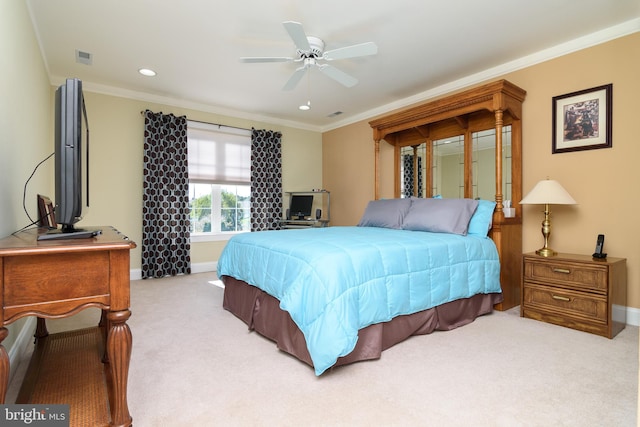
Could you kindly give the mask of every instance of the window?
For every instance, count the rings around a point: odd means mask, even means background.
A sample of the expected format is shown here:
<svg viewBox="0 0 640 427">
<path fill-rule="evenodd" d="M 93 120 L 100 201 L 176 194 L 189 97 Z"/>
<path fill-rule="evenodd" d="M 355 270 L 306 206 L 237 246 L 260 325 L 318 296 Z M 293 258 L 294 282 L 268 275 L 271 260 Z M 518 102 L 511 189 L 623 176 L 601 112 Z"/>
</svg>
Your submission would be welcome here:
<svg viewBox="0 0 640 427">
<path fill-rule="evenodd" d="M 189 195 L 190 205 L 191 233 L 197 236 L 222 236 L 240 232 L 250 231 L 250 131 L 197 122 L 189 121 L 188 126 Z"/>
</svg>

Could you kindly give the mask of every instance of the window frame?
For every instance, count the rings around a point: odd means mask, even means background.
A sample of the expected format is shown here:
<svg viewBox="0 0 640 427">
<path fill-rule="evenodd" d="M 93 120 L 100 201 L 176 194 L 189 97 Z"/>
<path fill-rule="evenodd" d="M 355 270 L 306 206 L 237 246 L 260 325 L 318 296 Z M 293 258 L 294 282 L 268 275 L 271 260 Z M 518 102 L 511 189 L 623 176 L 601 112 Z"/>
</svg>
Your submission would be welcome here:
<svg viewBox="0 0 640 427">
<path fill-rule="evenodd" d="M 195 129 L 199 132 L 204 131 L 214 133 L 221 133 L 231 134 L 242 137 L 247 136 L 247 146 L 250 155 L 251 134 L 251 130 L 231 127 L 191 120 L 187 120 L 189 136 L 189 128 Z M 221 231 L 199 232 L 191 232 L 191 242 L 225 241 L 230 239 L 233 235 L 249 232 L 251 230 L 242 230 L 240 231 Z M 249 198 L 251 195 L 250 182 L 240 182 L 237 180 L 224 181 L 224 178 L 213 181 L 198 179 L 192 179 L 190 175 L 189 180 L 189 185 L 194 184 L 201 184 L 237 186 L 249 186 Z M 213 222 L 217 221 L 219 226 L 221 219 L 222 208 L 220 197 L 218 201 L 217 215 L 213 211 L 215 206 L 214 195 L 212 190 L 212 201 L 211 205 L 212 213 L 212 230 L 213 228 Z M 225 142 L 217 142 L 212 139 L 211 144 L 224 143 Z M 250 160 L 247 168 L 250 170 Z M 191 214 L 191 200 L 189 206 Z"/>
</svg>

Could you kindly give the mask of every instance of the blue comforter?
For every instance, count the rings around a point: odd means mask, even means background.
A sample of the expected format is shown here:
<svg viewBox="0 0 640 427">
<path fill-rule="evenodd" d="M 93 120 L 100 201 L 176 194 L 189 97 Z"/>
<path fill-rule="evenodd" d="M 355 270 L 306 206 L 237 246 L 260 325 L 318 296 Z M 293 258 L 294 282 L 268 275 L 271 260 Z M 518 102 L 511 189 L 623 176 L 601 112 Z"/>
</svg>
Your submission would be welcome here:
<svg viewBox="0 0 640 427">
<path fill-rule="evenodd" d="M 217 272 L 219 276 L 228 275 L 258 287 L 279 300 L 281 309 L 287 311 L 304 335 L 316 374 L 320 375 L 341 357 L 350 353 L 356 345 L 358 330 L 375 323 L 386 322 L 397 316 L 415 313 L 447 302 L 481 293 L 501 293 L 499 278 L 500 267 L 496 247 L 490 238 L 368 227 L 328 227 L 297 230 L 265 231 L 237 235 L 230 239 L 218 261 Z"/>
</svg>

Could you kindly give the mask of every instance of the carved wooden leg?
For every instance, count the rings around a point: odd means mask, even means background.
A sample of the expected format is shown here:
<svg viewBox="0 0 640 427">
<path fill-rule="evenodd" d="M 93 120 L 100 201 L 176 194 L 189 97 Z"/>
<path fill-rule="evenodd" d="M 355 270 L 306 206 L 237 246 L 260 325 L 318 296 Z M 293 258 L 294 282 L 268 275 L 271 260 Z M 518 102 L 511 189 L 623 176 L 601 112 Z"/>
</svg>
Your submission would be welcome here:
<svg viewBox="0 0 640 427">
<path fill-rule="evenodd" d="M 108 311 L 103 309 L 101 312 L 101 315 L 98 327 L 99 327 L 101 332 L 103 345 L 104 347 L 104 352 L 102 356 L 102 363 L 108 364 L 109 362 L 107 350 L 107 340 L 109 329 L 110 331 L 109 321 L 107 317 Z"/>
<path fill-rule="evenodd" d="M 3 327 L 0 330 L 0 404 L 4 404 L 8 387 L 9 376 L 10 370 L 9 358 L 7 353 L 2 343 L 9 333 L 7 329 Z"/>
<path fill-rule="evenodd" d="M 103 309 L 102 311 L 101 309 L 101 315 L 98 326 L 104 329 L 105 328 L 107 328 L 107 318 L 108 310 Z"/>
<path fill-rule="evenodd" d="M 113 402 L 111 402 L 111 426 L 132 426 L 132 418 L 129 412 L 127 400 L 127 390 L 128 374 L 132 345 L 132 335 L 129 326 L 125 323 L 131 314 L 130 310 L 123 310 L 125 311 L 109 312 L 107 315 L 110 327 L 107 339 L 107 353 L 110 364 L 110 369 L 113 387 Z"/>
<path fill-rule="evenodd" d="M 36 341 L 42 338 L 46 338 L 49 334 L 46 326 L 46 322 L 45 318 L 37 317 L 37 323 L 36 330 L 34 336 Z"/>
</svg>

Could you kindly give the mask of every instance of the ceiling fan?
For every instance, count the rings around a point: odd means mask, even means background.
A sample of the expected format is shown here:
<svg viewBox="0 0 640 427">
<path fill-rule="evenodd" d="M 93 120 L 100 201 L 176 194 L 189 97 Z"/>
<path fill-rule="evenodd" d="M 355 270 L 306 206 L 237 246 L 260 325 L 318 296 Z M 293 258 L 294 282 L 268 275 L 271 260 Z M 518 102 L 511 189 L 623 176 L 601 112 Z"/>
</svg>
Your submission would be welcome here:
<svg viewBox="0 0 640 427">
<path fill-rule="evenodd" d="M 356 78 L 322 61 L 330 61 L 372 55 L 377 54 L 377 46 L 373 41 L 331 50 L 324 52 L 324 41 L 317 37 L 307 36 L 301 24 L 293 21 L 284 21 L 283 25 L 296 46 L 296 57 L 244 57 L 239 59 L 243 62 L 248 63 L 283 62 L 302 62 L 301 66 L 296 69 L 282 90 L 292 90 L 311 67 L 316 67 L 326 75 L 347 87 L 351 87 L 359 82 Z"/>
</svg>

